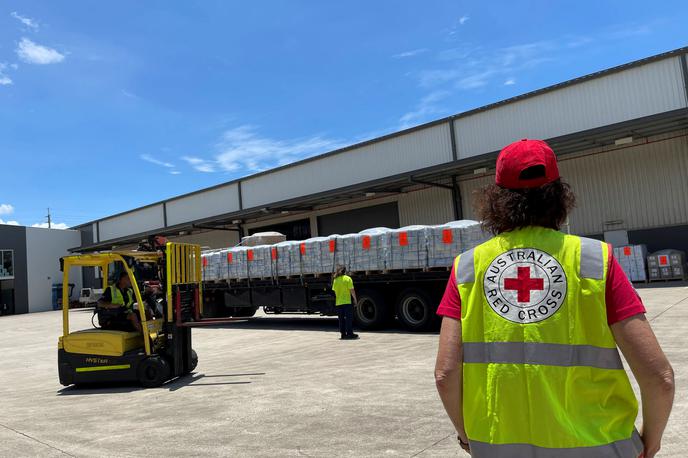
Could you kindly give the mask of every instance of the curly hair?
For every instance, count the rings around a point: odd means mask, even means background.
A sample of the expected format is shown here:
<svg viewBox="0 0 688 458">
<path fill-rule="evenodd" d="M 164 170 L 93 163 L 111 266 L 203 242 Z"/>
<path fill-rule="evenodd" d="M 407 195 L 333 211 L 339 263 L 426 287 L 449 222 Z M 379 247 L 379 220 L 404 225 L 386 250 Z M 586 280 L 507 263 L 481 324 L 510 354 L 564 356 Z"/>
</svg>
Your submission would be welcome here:
<svg viewBox="0 0 688 458">
<path fill-rule="evenodd" d="M 539 226 L 559 230 L 566 220 L 569 213 L 575 206 L 575 195 L 568 184 L 559 179 L 540 187 L 516 190 L 505 189 L 495 184 L 490 184 L 477 191 L 476 212 L 482 222 L 483 228 L 495 235 L 501 233 L 529 226 Z"/>
</svg>

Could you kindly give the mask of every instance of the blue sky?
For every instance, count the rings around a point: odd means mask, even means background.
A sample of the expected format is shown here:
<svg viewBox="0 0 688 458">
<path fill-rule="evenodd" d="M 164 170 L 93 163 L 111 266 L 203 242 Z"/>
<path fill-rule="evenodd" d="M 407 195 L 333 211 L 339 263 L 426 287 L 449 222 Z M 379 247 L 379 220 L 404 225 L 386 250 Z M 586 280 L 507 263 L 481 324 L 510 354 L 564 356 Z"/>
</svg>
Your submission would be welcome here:
<svg viewBox="0 0 688 458">
<path fill-rule="evenodd" d="M 250 174 L 576 77 L 688 44 L 688 1 L 671 1 L 649 4 L 641 1 L 525 1 L 521 2 L 439 1 L 265 1 L 259 2 L 191 1 L 44 2 L 0 0 L 0 221 L 30 225 L 43 223 L 49 206 L 55 223 L 70 226 Z"/>
</svg>

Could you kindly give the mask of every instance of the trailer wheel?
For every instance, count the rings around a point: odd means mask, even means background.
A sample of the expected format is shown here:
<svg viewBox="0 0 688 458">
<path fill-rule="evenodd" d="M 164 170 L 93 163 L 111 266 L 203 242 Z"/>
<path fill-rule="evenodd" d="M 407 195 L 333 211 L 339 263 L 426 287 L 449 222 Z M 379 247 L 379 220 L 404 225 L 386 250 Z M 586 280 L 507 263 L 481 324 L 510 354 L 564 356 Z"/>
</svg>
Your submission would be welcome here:
<svg viewBox="0 0 688 458">
<path fill-rule="evenodd" d="M 400 321 L 405 328 L 410 331 L 422 331 L 431 329 L 437 320 L 434 313 L 434 304 L 430 297 L 423 291 L 418 289 L 406 289 L 400 294 L 397 303 L 397 315 Z"/>
<path fill-rule="evenodd" d="M 170 373 L 170 369 L 169 365 L 165 359 L 159 356 L 151 356 L 140 362 L 137 372 L 139 381 L 142 386 L 148 388 L 161 386 L 165 381 L 169 379 Z"/>
<path fill-rule="evenodd" d="M 362 290 L 358 296 L 358 304 L 355 308 L 354 314 L 356 323 L 361 329 L 378 329 L 384 326 L 388 322 L 390 317 L 389 308 L 382 295 L 376 291 L 372 290 Z"/>
</svg>

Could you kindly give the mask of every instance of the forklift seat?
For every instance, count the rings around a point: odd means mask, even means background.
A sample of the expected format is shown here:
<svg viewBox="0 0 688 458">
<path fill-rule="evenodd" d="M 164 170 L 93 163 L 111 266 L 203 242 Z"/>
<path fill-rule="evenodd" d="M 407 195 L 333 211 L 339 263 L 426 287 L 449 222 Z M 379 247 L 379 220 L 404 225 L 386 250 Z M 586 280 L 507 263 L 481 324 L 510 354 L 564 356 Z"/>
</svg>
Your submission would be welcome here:
<svg viewBox="0 0 688 458">
<path fill-rule="evenodd" d="M 68 335 L 61 338 L 64 350 L 69 353 L 109 356 L 121 356 L 126 352 L 143 347 L 143 340 L 141 332 L 129 332 L 112 330 L 92 329 L 73 332 Z"/>
</svg>

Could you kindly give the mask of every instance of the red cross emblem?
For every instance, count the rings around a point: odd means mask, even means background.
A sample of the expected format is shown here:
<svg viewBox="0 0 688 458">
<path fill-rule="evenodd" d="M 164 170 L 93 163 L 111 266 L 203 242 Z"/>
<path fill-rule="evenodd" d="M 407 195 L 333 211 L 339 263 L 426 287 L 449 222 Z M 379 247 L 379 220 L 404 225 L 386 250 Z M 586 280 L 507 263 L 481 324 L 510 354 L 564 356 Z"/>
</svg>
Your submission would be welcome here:
<svg viewBox="0 0 688 458">
<path fill-rule="evenodd" d="M 507 290 L 514 290 L 518 291 L 517 298 L 518 302 L 530 302 L 531 291 L 538 290 L 544 290 L 544 280 L 541 278 L 530 278 L 530 267 L 526 266 L 524 267 L 518 266 L 518 274 L 517 278 L 506 278 L 504 281 L 504 288 Z"/>
</svg>

